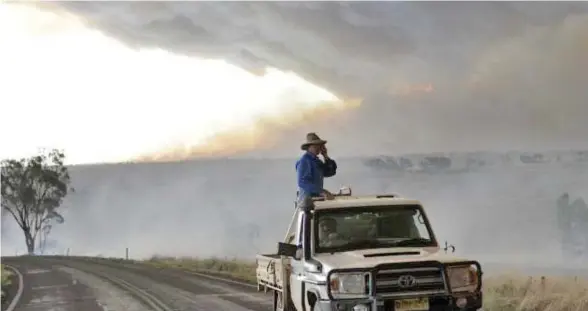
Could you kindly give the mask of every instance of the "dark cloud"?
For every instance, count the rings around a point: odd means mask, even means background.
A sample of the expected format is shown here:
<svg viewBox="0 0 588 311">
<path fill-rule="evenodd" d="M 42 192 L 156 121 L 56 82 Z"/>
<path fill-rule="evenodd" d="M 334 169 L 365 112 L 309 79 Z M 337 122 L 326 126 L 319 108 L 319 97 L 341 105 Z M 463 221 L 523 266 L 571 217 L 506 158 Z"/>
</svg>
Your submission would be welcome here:
<svg viewBox="0 0 588 311">
<path fill-rule="evenodd" d="M 588 109 L 585 83 L 588 79 L 588 3 L 580 2 L 238 2 L 63 2 L 58 5 L 85 18 L 89 24 L 134 47 L 159 47 L 178 53 L 199 57 L 222 58 L 256 74 L 261 74 L 266 65 L 293 71 L 343 97 L 351 96 L 365 99 L 364 105 L 345 118 L 345 124 L 322 127 L 319 119 L 302 124 L 292 135 L 300 135 L 309 129 L 321 129 L 327 136 L 335 135 L 334 143 L 345 138 L 337 147 L 346 153 L 355 153 L 348 143 L 361 143 L 371 150 L 379 152 L 486 149 L 563 148 L 588 144 Z M 414 97 L 390 96 L 390 89 L 404 85 L 431 82 L 435 88 L 434 92 Z M 403 146 L 391 149 L 383 146 Z"/>
</svg>

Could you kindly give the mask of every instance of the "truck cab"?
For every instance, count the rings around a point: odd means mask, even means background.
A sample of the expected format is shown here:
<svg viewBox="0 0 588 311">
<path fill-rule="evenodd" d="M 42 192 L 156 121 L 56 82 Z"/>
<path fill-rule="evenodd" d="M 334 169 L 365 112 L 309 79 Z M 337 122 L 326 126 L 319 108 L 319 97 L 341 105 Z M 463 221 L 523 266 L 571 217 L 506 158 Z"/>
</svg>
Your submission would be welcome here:
<svg viewBox="0 0 588 311">
<path fill-rule="evenodd" d="M 306 198 L 297 202 L 295 212 L 283 242 L 278 242 L 278 251 L 274 254 L 257 255 L 257 279 L 259 291 L 273 291 L 274 311 L 428 311 L 479 310 L 482 306 L 482 272 L 480 264 L 476 261 L 458 258 L 447 253 L 448 248 L 440 247 L 422 205 L 419 201 L 391 195 L 353 196 L 350 189 L 346 195 L 341 193 L 332 200 L 321 198 Z"/>
</svg>

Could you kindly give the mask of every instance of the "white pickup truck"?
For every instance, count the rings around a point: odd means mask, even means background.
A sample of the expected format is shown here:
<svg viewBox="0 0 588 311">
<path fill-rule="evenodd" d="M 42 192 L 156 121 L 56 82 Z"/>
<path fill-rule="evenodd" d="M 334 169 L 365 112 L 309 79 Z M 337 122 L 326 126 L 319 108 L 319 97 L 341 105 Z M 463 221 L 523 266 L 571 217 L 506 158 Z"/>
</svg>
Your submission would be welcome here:
<svg viewBox="0 0 588 311">
<path fill-rule="evenodd" d="M 424 209 L 419 201 L 398 197 L 394 195 L 352 196 L 350 191 L 346 194 L 339 194 L 332 200 L 317 198 L 307 198 L 297 204 L 293 218 L 283 242 L 278 243 L 278 252 L 274 254 L 257 255 L 257 279 L 259 291 L 273 291 L 274 310 L 285 311 L 451 311 L 458 310 L 471 311 L 482 309 L 482 273 L 480 264 L 476 261 L 461 259 L 447 253 L 448 249 L 456 250 L 453 246 L 443 248 L 439 246 Z"/>
</svg>

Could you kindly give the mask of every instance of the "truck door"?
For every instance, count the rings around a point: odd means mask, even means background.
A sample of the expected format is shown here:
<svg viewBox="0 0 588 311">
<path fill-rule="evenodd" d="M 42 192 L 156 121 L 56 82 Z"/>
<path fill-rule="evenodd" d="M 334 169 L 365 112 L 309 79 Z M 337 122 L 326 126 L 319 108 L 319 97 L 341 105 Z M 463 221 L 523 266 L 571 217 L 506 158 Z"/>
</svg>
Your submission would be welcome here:
<svg viewBox="0 0 588 311">
<path fill-rule="evenodd" d="M 298 253 L 300 254 L 294 258 L 290 259 L 291 271 L 289 280 L 290 286 L 290 291 L 291 301 L 294 305 L 297 311 L 303 311 L 304 298 L 302 291 L 302 280 L 304 276 L 304 271 L 303 258 L 302 253 Z M 303 213 L 299 213 L 298 218 L 297 224 L 297 228 L 295 240 L 297 245 L 300 246 L 302 245 L 302 240 L 303 236 L 302 232 L 303 228 Z"/>
</svg>

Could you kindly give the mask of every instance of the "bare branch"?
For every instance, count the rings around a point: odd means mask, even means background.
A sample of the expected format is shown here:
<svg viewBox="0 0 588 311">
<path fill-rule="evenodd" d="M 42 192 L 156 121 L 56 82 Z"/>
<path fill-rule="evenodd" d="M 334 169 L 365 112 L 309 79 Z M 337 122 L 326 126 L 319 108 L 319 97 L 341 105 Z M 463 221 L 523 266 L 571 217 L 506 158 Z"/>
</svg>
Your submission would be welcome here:
<svg viewBox="0 0 588 311">
<path fill-rule="evenodd" d="M 25 229 L 24 224 L 23 224 L 21 219 L 11 210 L 10 209 L 6 209 L 13 217 L 19 226 L 20 228 L 24 230 Z"/>
</svg>

